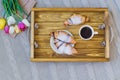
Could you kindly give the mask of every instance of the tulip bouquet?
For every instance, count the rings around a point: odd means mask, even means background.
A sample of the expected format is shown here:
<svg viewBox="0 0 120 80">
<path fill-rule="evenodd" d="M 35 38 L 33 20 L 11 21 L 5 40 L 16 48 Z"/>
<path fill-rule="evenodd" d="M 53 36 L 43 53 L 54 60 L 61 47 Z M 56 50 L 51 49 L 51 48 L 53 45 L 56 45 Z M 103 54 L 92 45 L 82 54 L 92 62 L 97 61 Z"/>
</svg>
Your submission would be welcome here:
<svg viewBox="0 0 120 80">
<path fill-rule="evenodd" d="M 23 18 L 24 13 L 26 16 L 27 14 L 26 13 L 20 5 L 18 1 L 19 0 L 2 0 L 2 2 L 5 12 L 4 18 L 0 18 L 0 28 L 2 31 L 3 29 L 5 33 L 12 35 L 13 34 L 17 34 L 21 32 L 26 30 L 26 28 L 30 27 L 30 24 L 28 20 Z"/>
</svg>

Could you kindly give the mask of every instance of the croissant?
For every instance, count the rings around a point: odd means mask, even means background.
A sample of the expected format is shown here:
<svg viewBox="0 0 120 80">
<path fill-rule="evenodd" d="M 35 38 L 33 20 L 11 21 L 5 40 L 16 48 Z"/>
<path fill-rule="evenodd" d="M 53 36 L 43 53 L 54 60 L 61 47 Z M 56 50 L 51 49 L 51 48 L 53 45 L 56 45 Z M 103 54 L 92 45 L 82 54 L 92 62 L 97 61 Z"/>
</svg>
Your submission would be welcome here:
<svg viewBox="0 0 120 80">
<path fill-rule="evenodd" d="M 89 21 L 89 18 L 87 16 L 81 15 L 73 14 L 71 17 L 66 20 L 65 20 L 64 24 L 65 26 L 74 25 L 78 25 Z"/>
<path fill-rule="evenodd" d="M 60 53 L 61 51 L 61 54 L 65 54 L 70 55 L 77 53 L 77 50 L 74 48 L 73 48 L 71 44 L 75 44 L 76 42 L 73 38 L 72 36 L 67 33 L 63 31 L 55 31 L 57 32 L 52 32 L 51 35 L 54 39 L 54 43 L 57 48 Z"/>
<path fill-rule="evenodd" d="M 71 35 L 63 31 L 55 31 L 57 32 L 53 32 L 52 31 L 51 36 L 53 36 L 55 40 L 56 38 L 58 41 L 62 41 L 68 43 L 75 44 L 76 42 Z"/>
</svg>

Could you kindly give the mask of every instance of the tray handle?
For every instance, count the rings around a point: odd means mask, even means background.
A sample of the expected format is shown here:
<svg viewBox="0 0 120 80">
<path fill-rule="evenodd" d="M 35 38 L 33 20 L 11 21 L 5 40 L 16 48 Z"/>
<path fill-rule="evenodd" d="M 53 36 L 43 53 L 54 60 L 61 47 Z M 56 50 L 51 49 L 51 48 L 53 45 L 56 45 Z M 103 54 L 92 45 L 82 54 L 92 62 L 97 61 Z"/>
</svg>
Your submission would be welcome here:
<svg viewBox="0 0 120 80">
<path fill-rule="evenodd" d="M 109 26 L 110 32 L 110 45 L 112 43 L 114 36 L 113 30 L 111 26 Z"/>
<path fill-rule="evenodd" d="M 110 33 L 110 41 L 109 39 L 110 43 L 111 43 L 113 39 L 114 34 L 113 31 L 112 27 L 108 24 L 107 24 L 109 28 L 110 32 L 109 35 Z M 102 30 L 104 30 L 106 25 L 104 23 L 100 25 L 99 26 L 98 28 Z"/>
</svg>

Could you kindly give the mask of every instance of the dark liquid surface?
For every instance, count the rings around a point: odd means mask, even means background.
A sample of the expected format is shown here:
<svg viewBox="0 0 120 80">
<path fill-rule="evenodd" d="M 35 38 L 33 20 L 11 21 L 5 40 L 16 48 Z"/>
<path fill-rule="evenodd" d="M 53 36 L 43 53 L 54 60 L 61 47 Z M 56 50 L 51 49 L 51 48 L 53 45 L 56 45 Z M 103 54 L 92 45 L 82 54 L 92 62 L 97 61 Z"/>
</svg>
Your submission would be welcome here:
<svg viewBox="0 0 120 80">
<path fill-rule="evenodd" d="M 92 31 L 89 27 L 85 27 L 83 28 L 82 28 L 80 33 L 83 38 L 87 39 L 91 37 L 92 35 Z"/>
</svg>

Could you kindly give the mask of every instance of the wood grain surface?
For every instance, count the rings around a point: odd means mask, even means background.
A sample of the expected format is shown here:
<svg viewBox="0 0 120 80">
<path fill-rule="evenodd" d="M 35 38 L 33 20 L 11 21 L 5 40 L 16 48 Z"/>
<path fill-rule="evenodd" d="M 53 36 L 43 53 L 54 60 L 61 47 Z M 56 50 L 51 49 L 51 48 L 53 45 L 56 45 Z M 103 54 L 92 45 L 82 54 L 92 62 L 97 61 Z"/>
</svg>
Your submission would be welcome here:
<svg viewBox="0 0 120 80">
<path fill-rule="evenodd" d="M 107 52 L 107 54 L 109 54 L 107 49 L 105 53 L 105 47 L 101 45 L 102 41 L 105 41 L 107 37 L 109 42 L 109 38 L 107 36 L 109 34 L 109 30 L 107 27 L 105 30 L 102 30 L 99 29 L 98 26 L 103 23 L 106 18 L 106 20 L 108 14 L 106 13 L 108 12 L 107 8 L 33 8 L 32 10 L 34 13 L 34 18 L 31 19 L 34 19 L 34 25 L 32 25 L 33 28 L 35 24 L 38 24 L 38 28 L 36 29 L 34 29 L 34 34 L 31 34 L 35 36 L 34 39 L 35 43 L 36 41 L 38 45 L 39 45 L 37 49 L 34 49 L 34 54 L 33 52 L 31 53 L 35 55 L 31 57 L 33 58 L 32 60 L 36 58 L 41 58 L 37 60 L 39 60 L 43 58 L 50 58 L 46 60 L 48 60 L 54 58 L 54 57 L 57 58 L 61 59 L 66 58 L 66 61 L 69 61 L 67 58 L 71 57 L 71 59 L 79 58 L 88 58 L 93 59 L 91 58 L 96 58 L 95 62 L 96 60 L 97 62 L 97 58 L 105 58 Z M 50 33 L 58 30 L 67 30 L 72 33 L 74 38 L 76 42 L 75 47 L 77 49 L 78 53 L 77 55 L 69 55 L 71 56 L 65 55 L 59 55 L 53 51 L 50 45 Z M 85 24 L 76 25 L 70 26 L 66 28 L 63 23 L 64 21 L 73 15 L 73 14 L 82 15 L 88 16 L 90 19 L 90 21 L 85 23 Z M 94 37 L 90 40 L 86 41 L 81 39 L 79 35 L 79 30 L 81 26 L 85 25 L 87 24 L 92 26 L 94 30 L 98 32 L 98 35 L 94 35 Z M 108 31 L 107 33 L 104 31 L 107 29 L 108 29 Z M 110 47 L 108 45 L 106 49 Z M 106 34 L 106 38 L 105 39 L 105 34 Z M 57 61 L 55 60 L 53 59 L 53 61 Z M 32 40 L 31 40 L 32 42 L 34 41 Z M 109 44 L 108 42 L 107 44 Z M 108 56 L 107 58 L 109 58 Z M 69 60 L 71 61 L 73 60 Z M 90 61 L 92 61 L 91 59 Z M 33 17 L 33 14 L 32 15 Z"/>
</svg>

